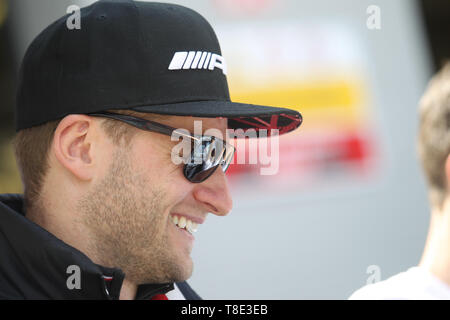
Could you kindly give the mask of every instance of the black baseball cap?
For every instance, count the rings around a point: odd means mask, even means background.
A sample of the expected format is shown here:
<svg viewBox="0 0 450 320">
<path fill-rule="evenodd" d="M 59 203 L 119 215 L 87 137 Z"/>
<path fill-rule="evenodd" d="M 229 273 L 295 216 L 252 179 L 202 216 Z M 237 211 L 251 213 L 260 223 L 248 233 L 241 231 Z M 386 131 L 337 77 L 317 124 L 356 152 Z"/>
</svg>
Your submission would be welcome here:
<svg viewBox="0 0 450 320">
<path fill-rule="evenodd" d="M 127 109 L 139 112 L 181 116 L 210 117 L 228 117 L 228 128 L 233 129 L 279 129 L 280 134 L 294 130 L 301 124 L 302 118 L 299 112 L 290 109 L 231 102 L 226 76 L 227 70 L 216 35 L 210 24 L 198 13 L 188 8 L 174 4 L 125 0 L 100 0 L 80 10 L 80 29 L 69 29 L 67 22 L 70 14 L 58 19 L 37 36 L 27 50 L 21 66 L 16 107 L 16 127 L 17 131 L 62 118 L 70 114 L 86 114 L 115 109 Z"/>
</svg>

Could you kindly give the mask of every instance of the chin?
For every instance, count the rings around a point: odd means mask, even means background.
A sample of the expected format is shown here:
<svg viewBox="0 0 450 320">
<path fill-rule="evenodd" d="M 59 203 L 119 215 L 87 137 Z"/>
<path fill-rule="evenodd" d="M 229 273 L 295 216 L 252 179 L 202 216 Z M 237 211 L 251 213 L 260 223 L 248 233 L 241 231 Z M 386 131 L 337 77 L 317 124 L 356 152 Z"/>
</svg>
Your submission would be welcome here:
<svg viewBox="0 0 450 320">
<path fill-rule="evenodd" d="M 173 275 L 173 282 L 179 282 L 184 281 L 188 279 L 192 276 L 193 270 L 193 263 L 191 257 L 186 258 L 188 259 L 185 258 L 183 262 L 178 264 L 177 265 L 175 269 L 176 270 Z"/>
</svg>

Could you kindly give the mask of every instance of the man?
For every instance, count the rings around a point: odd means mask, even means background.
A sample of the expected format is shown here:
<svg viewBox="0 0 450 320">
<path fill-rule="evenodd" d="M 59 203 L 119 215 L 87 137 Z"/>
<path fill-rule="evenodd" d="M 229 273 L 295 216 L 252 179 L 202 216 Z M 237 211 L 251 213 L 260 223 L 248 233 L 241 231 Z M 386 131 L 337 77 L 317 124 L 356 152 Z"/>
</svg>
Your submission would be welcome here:
<svg viewBox="0 0 450 320">
<path fill-rule="evenodd" d="M 450 179 L 450 64 L 447 64 L 430 82 L 429 86 L 420 103 L 420 120 L 418 140 L 418 151 L 429 187 L 429 194 L 431 210 L 431 217 L 428 236 L 423 254 L 419 265 L 411 268 L 384 281 L 365 286 L 353 294 L 349 299 L 450 299 L 450 195 L 448 187 Z"/>
<path fill-rule="evenodd" d="M 190 255 L 194 240 L 193 234 L 209 213 L 221 216 L 227 215 L 233 206 L 226 180 L 225 172 L 233 157 L 234 148 L 224 142 L 227 129 L 277 129 L 282 133 L 293 130 L 301 124 L 301 115 L 294 110 L 234 103 L 230 101 L 226 76 L 226 65 L 213 29 L 203 17 L 188 8 L 172 4 L 137 2 L 129 0 L 110 0 L 97 2 L 81 10 L 81 28 L 72 30 L 66 26 L 67 16 L 55 21 L 35 39 L 28 49 L 22 64 L 17 100 L 17 135 L 15 143 L 16 155 L 24 186 L 24 199 L 17 195 L 4 195 L 0 204 L 0 297 L 11 299 L 168 299 L 200 299 L 185 281 L 191 276 L 193 265 Z M 212 135 L 195 134 L 195 121 L 201 121 L 202 130 L 216 133 Z M 176 148 L 181 138 L 188 141 L 190 152 Z"/>
</svg>

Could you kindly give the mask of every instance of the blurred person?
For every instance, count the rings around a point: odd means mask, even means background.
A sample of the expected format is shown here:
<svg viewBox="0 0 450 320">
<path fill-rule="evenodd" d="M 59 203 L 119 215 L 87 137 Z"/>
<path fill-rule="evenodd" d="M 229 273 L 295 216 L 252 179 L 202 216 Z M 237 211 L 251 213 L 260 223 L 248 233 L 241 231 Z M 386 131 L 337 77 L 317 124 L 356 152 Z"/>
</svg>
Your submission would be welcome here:
<svg viewBox="0 0 450 320">
<path fill-rule="evenodd" d="M 226 74 L 226 66 L 214 31 L 206 20 L 193 10 L 177 5 L 126 0 L 98 1 L 81 10 L 81 25 L 79 29 L 69 29 L 66 24 L 68 16 L 62 17 L 41 32 L 28 48 L 22 63 L 17 99 L 15 152 L 24 187 L 24 195 L 2 195 L 0 201 L 0 299 L 201 299 L 186 281 L 192 275 L 193 263 L 190 256 L 194 241 L 193 234 L 209 213 L 225 217 L 233 207 L 225 172 L 233 157 L 234 148 L 223 141 L 228 129 L 278 129 L 280 134 L 294 130 L 301 124 L 301 114 L 289 109 L 230 102 Z M 175 163 L 172 158 L 178 140 L 171 139 L 175 133 L 189 141 L 190 152 L 185 163 Z M 195 136 L 195 120 L 201 121 L 202 132 Z M 201 134 L 208 129 L 216 129 L 211 136 Z"/>
<path fill-rule="evenodd" d="M 418 138 L 417 142 L 418 152 L 426 178 L 428 187 L 431 211 L 429 230 L 424 250 L 420 261 L 418 265 L 378 283 L 368 285 L 358 290 L 350 296 L 350 299 L 428 299 L 450 299 L 450 191 L 448 187 L 450 183 L 450 63 L 447 63 L 432 79 L 420 102 L 419 114 L 420 114 Z"/>
</svg>

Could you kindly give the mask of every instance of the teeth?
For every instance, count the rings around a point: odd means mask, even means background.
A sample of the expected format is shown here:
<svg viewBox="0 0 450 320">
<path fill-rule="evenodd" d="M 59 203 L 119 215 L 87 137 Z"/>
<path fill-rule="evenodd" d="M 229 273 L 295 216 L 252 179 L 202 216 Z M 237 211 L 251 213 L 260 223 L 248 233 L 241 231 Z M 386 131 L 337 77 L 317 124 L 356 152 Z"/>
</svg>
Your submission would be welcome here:
<svg viewBox="0 0 450 320">
<path fill-rule="evenodd" d="M 185 230 L 192 234 L 192 233 L 197 232 L 198 228 L 198 224 L 190 220 L 183 216 L 179 217 L 175 215 L 174 214 L 171 218 L 172 222 L 180 228 Z"/>
<path fill-rule="evenodd" d="M 191 234 L 192 232 L 192 222 L 191 220 L 187 220 L 186 225 L 186 230 L 190 232 Z"/>
<path fill-rule="evenodd" d="M 179 220 L 178 225 L 180 228 L 185 228 L 186 224 L 186 219 L 185 217 L 181 217 Z"/>
</svg>

